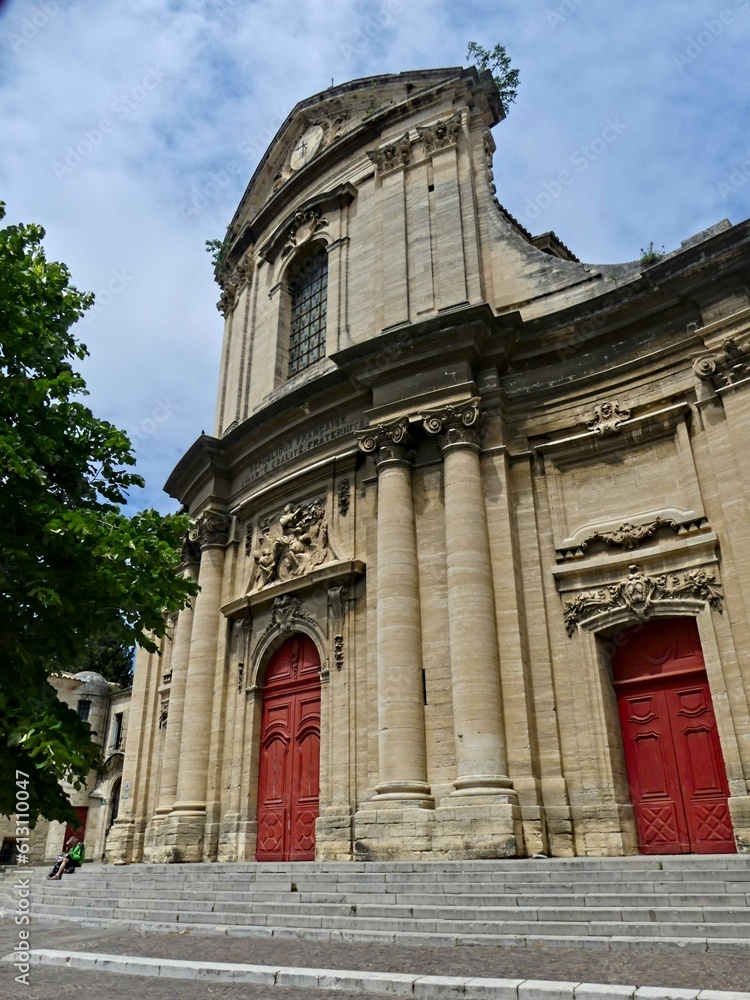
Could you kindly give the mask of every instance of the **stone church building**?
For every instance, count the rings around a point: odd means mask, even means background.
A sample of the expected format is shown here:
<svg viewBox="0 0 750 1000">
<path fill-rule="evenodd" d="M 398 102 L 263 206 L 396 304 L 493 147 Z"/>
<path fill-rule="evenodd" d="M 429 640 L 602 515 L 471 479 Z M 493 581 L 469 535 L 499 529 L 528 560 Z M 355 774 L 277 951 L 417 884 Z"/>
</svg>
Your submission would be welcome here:
<svg viewBox="0 0 750 1000">
<path fill-rule="evenodd" d="M 719 223 L 662 258 L 623 265 L 584 265 L 552 232 L 532 236 L 495 198 L 492 129 L 505 117 L 493 81 L 474 69 L 449 68 L 369 78 L 333 87 L 296 105 L 265 154 L 235 212 L 217 267 L 225 328 L 214 433 L 201 435 L 178 464 L 165 487 L 195 518 L 182 567 L 202 588 L 193 606 L 178 615 L 159 656 L 141 652 L 136 668 L 118 814 L 106 844 L 111 861 L 388 859 L 750 852 L 750 224 Z"/>
</svg>

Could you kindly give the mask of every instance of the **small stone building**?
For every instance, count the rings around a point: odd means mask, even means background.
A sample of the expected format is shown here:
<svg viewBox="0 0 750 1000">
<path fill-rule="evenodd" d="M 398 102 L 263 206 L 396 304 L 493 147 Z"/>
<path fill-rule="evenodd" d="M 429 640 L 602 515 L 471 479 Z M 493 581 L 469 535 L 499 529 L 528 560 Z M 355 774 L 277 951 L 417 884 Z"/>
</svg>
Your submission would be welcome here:
<svg viewBox="0 0 750 1000">
<path fill-rule="evenodd" d="M 232 220 L 217 269 L 225 325 L 215 429 L 192 444 L 166 485 L 195 518 L 182 571 L 199 579 L 200 595 L 174 622 L 160 655 L 139 654 L 119 814 L 107 841 L 110 857 L 149 861 L 440 858 L 750 851 L 750 465 L 750 224 L 719 223 L 664 257 L 620 265 L 583 264 L 553 233 L 531 235 L 497 202 L 492 128 L 505 117 L 492 79 L 471 69 L 451 68 L 369 78 L 331 88 L 297 105 L 264 155 Z"/>
<path fill-rule="evenodd" d="M 105 855 L 106 836 L 117 814 L 130 694 L 130 688 L 120 689 L 94 671 L 82 671 L 76 674 L 64 673 L 50 677 L 50 682 L 57 692 L 59 699 L 76 711 L 92 728 L 92 740 L 102 748 L 100 767 L 90 772 L 83 788 L 77 790 L 71 785 L 64 786 L 78 819 L 78 825 L 40 819 L 29 835 L 29 861 L 33 864 L 52 861 L 61 851 L 72 833 L 85 841 L 87 860 L 101 860 Z M 16 855 L 15 849 L 16 817 L 0 817 L 0 863 L 12 864 Z"/>
</svg>

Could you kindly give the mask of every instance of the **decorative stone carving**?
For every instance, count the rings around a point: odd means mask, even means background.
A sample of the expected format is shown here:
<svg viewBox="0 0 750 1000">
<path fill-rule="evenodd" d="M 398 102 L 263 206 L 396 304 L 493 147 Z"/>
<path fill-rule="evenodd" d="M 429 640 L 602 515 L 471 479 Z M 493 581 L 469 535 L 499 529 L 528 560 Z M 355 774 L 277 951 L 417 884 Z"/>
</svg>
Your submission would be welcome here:
<svg viewBox="0 0 750 1000">
<path fill-rule="evenodd" d="M 376 466 L 378 470 L 386 463 L 398 462 L 411 464 L 414 458 L 413 441 L 409 432 L 409 423 L 404 417 L 388 424 L 381 424 L 358 433 L 359 445 L 360 450 L 367 454 L 377 453 L 375 458 Z"/>
<path fill-rule="evenodd" d="M 199 544 L 201 549 L 211 546 L 223 545 L 226 543 L 231 522 L 231 517 L 219 511 L 208 509 L 197 518 L 189 533 L 190 541 Z"/>
<path fill-rule="evenodd" d="M 275 599 L 272 606 L 271 619 L 261 637 L 261 641 L 271 633 L 278 630 L 283 633 L 295 631 L 299 622 L 305 622 L 316 624 L 315 619 L 302 609 L 302 602 L 300 598 L 288 594 Z"/>
<path fill-rule="evenodd" d="M 241 258 L 228 278 L 221 280 L 222 291 L 216 307 L 224 317 L 233 309 L 240 289 L 247 283 L 251 281 L 253 272 L 253 262 L 251 254 L 247 253 Z"/>
<path fill-rule="evenodd" d="M 345 517 L 350 509 L 350 482 L 347 477 L 339 482 L 338 493 L 338 508 L 340 516 Z"/>
<path fill-rule="evenodd" d="M 710 381 L 716 389 L 725 388 L 735 383 L 750 377 L 750 338 L 740 345 L 735 338 L 727 338 L 723 343 L 720 350 L 702 358 L 696 360 L 693 365 L 693 369 L 698 378 L 704 381 Z"/>
<path fill-rule="evenodd" d="M 408 164 L 411 160 L 411 142 L 408 132 L 394 142 L 375 150 L 368 150 L 367 155 L 381 174 Z"/>
<path fill-rule="evenodd" d="M 180 561 L 181 565 L 194 564 L 200 562 L 200 547 L 197 542 L 191 538 L 191 530 L 185 533 L 180 548 Z"/>
<path fill-rule="evenodd" d="M 254 527 L 252 522 L 248 522 L 245 531 L 245 552 L 246 556 L 251 557 L 253 550 Z"/>
<path fill-rule="evenodd" d="M 493 196 L 496 194 L 496 186 L 494 182 L 493 159 L 493 155 L 496 148 L 496 144 L 489 128 L 483 130 L 483 144 L 485 155 L 487 176 L 490 189 Z"/>
<path fill-rule="evenodd" d="M 343 635 L 337 633 L 334 637 L 334 661 L 338 672 L 342 669 L 344 661 L 344 640 Z"/>
<path fill-rule="evenodd" d="M 331 616 L 335 631 L 340 631 L 344 624 L 348 591 L 348 587 L 344 585 L 337 585 L 329 588 L 328 595 L 328 600 Z"/>
<path fill-rule="evenodd" d="M 253 555 L 254 564 L 251 589 L 259 590 L 270 583 L 283 582 L 302 575 L 321 563 L 328 557 L 328 531 L 323 500 L 318 499 L 301 505 L 287 504 L 281 513 L 271 515 L 259 521 L 259 536 Z"/>
<path fill-rule="evenodd" d="M 715 575 L 704 570 L 692 570 L 682 574 L 664 574 L 654 577 L 647 576 L 638 565 L 632 564 L 625 579 L 592 592 L 581 594 L 565 605 L 564 612 L 566 631 L 570 637 L 575 633 L 576 627 L 603 611 L 624 608 L 632 612 L 638 620 L 644 620 L 651 616 L 655 604 L 677 600 L 685 596 L 707 602 L 712 609 L 721 612 L 723 596 Z"/>
<path fill-rule="evenodd" d="M 158 721 L 158 728 L 162 729 L 166 728 L 168 720 L 168 713 L 169 703 L 167 702 L 162 705 Z"/>
<path fill-rule="evenodd" d="M 292 222 L 288 228 L 286 240 L 281 251 L 282 257 L 286 257 L 292 251 L 310 241 L 316 233 L 329 225 L 328 220 L 322 217 L 321 210 L 315 207 L 295 212 Z"/>
<path fill-rule="evenodd" d="M 426 127 L 417 127 L 417 133 L 424 146 L 427 153 L 431 153 L 452 144 L 456 143 L 461 130 L 462 114 L 460 110 L 448 118 Z"/>
<path fill-rule="evenodd" d="M 684 519 L 656 516 L 652 520 L 639 524 L 627 522 L 609 531 L 594 531 L 572 545 L 565 545 L 556 550 L 558 559 L 566 559 L 581 556 L 586 552 L 592 542 L 600 541 L 607 545 L 615 546 L 628 551 L 638 547 L 643 542 L 650 538 L 662 527 L 668 528 L 681 535 L 694 534 L 708 530 L 708 521 L 704 516 Z"/>
<path fill-rule="evenodd" d="M 479 448 L 486 421 L 479 408 L 479 398 L 476 397 L 461 405 L 448 405 L 440 409 L 419 414 L 426 432 L 430 435 L 436 437 L 441 451 L 451 446 L 466 445 Z"/>
<path fill-rule="evenodd" d="M 622 424 L 630 418 L 630 409 L 620 409 L 619 402 L 615 400 L 602 402 L 594 407 L 594 420 L 587 422 L 588 429 L 602 436 L 620 432 Z"/>
</svg>

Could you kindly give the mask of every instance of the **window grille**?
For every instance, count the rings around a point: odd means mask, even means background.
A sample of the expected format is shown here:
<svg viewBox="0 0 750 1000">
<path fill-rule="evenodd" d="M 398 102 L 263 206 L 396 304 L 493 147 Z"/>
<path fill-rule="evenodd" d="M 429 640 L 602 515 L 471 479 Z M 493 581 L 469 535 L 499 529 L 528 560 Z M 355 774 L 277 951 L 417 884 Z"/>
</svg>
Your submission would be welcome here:
<svg viewBox="0 0 750 1000">
<path fill-rule="evenodd" d="M 317 245 L 297 262 L 290 280 L 291 302 L 291 322 L 289 352 L 289 377 L 293 376 L 311 365 L 324 356 L 327 307 L 328 263 L 327 252 L 324 247 Z"/>
<path fill-rule="evenodd" d="M 87 699 L 80 699 L 77 704 L 77 712 L 80 718 L 84 721 L 89 721 L 91 706 L 91 701 Z"/>
</svg>

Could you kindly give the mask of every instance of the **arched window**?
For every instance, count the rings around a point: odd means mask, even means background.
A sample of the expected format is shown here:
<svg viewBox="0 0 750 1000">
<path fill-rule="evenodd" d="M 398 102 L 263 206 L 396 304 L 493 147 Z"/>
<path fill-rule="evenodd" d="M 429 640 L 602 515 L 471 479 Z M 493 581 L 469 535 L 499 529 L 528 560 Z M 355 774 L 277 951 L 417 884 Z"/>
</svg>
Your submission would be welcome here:
<svg viewBox="0 0 750 1000">
<path fill-rule="evenodd" d="M 327 310 L 328 256 L 325 247 L 318 242 L 302 253 L 294 263 L 289 280 L 291 299 L 291 318 L 288 373 L 289 378 L 307 368 L 325 355 L 325 337 Z"/>
</svg>

